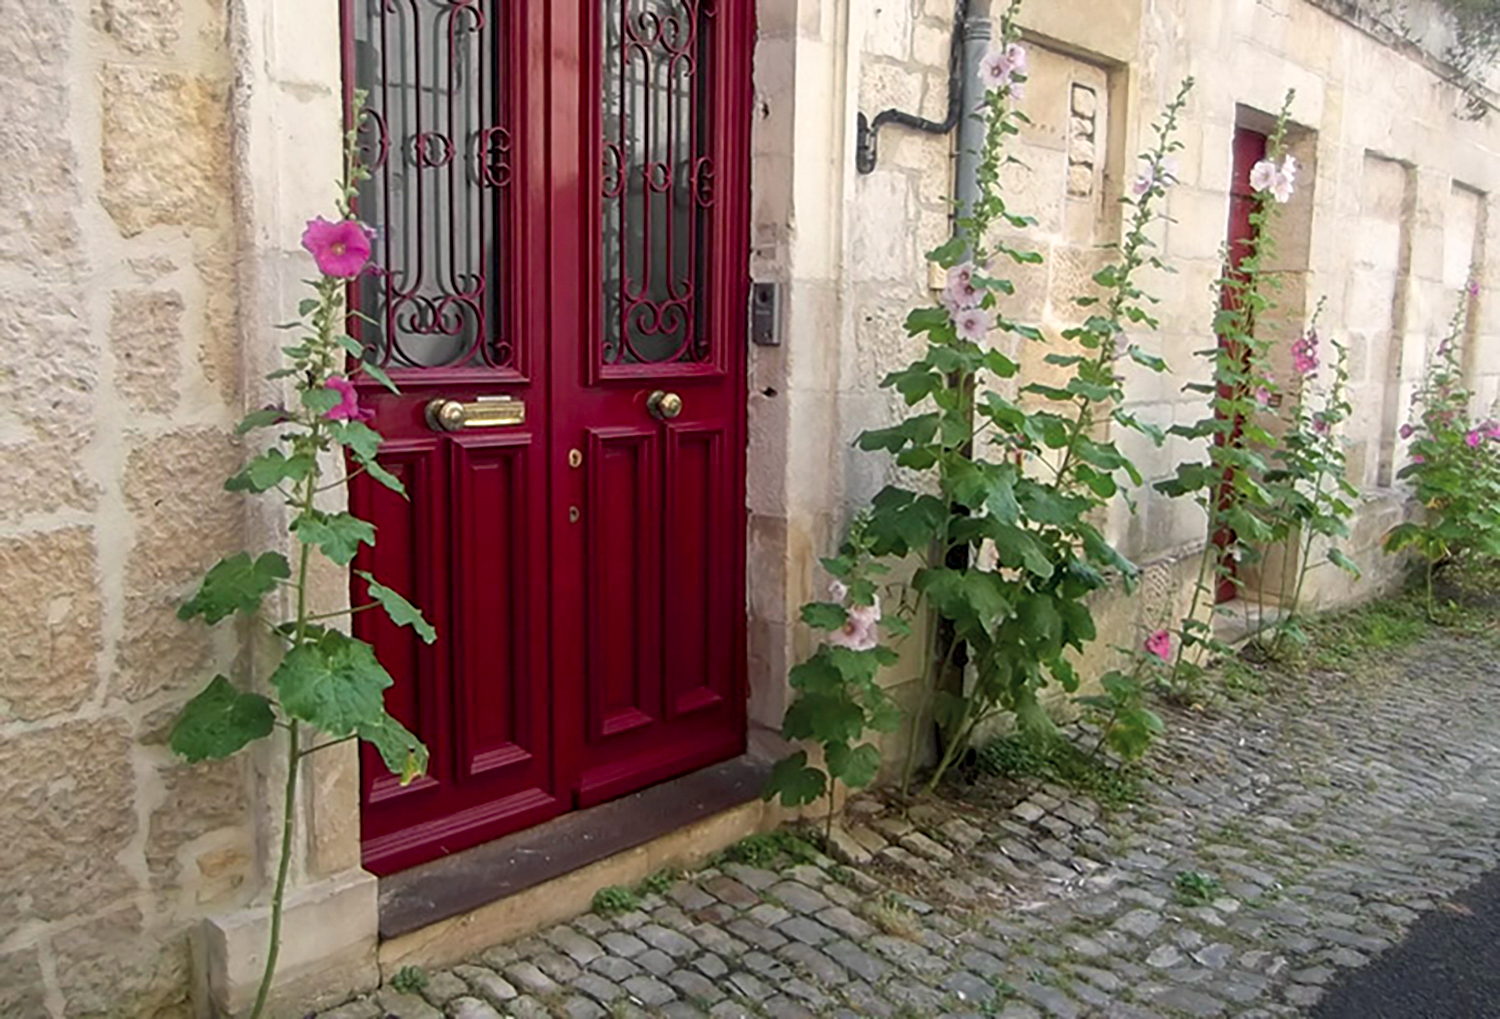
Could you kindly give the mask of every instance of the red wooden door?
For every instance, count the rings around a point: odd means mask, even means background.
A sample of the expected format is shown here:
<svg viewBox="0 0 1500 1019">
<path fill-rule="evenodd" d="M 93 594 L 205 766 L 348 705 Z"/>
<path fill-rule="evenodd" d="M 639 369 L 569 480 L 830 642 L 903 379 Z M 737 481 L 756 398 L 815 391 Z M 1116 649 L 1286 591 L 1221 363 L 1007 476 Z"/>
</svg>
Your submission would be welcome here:
<svg viewBox="0 0 1500 1019">
<path fill-rule="evenodd" d="M 427 609 L 441 636 L 429 649 L 370 615 L 355 619 L 396 679 L 389 705 L 433 749 L 431 775 L 402 791 L 370 755 L 364 765 L 365 866 L 388 873 L 740 753 L 744 745 L 744 336 L 751 3 L 683 0 L 410 0 L 344 0 L 351 84 L 371 90 L 370 152 L 379 165 L 361 196 L 361 212 L 379 228 L 378 273 L 361 283 L 360 304 L 377 320 L 360 337 L 402 386 L 402 396 L 368 394 L 388 443 L 383 458 L 410 488 L 410 502 L 360 478 L 351 499 L 380 529 L 369 563 Z"/>
<path fill-rule="evenodd" d="M 1237 277 L 1240 264 L 1249 254 L 1253 231 L 1251 219 L 1257 204 L 1256 193 L 1250 183 L 1253 167 L 1267 156 L 1268 139 L 1265 134 L 1241 127 L 1236 129 L 1233 140 L 1233 159 L 1227 244 L 1229 263 L 1225 271 Z M 1214 535 L 1215 544 L 1225 551 L 1223 560 L 1224 574 L 1220 578 L 1216 591 L 1216 601 L 1221 604 L 1234 600 L 1238 596 L 1237 561 L 1228 556 L 1227 551 L 1235 543 L 1235 533 L 1226 527 Z M 1221 307 L 1232 311 L 1235 301 L 1234 291 L 1226 286 L 1221 295 Z M 1232 497 L 1227 489 L 1233 479 L 1227 476 L 1218 497 L 1222 509 Z M 1237 442 L 1242 422 L 1236 421 L 1232 434 L 1219 436 L 1218 442 Z M 1221 347 L 1229 351 L 1233 341 L 1221 334 L 1219 341 Z M 1227 398 L 1234 394 L 1222 393 Z"/>
</svg>

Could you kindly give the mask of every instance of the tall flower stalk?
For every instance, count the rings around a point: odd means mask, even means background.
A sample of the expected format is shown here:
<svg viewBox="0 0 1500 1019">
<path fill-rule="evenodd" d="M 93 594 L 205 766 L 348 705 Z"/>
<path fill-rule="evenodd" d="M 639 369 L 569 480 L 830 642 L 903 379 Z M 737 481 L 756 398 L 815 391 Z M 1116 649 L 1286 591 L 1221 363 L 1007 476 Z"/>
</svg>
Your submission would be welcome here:
<svg viewBox="0 0 1500 1019">
<path fill-rule="evenodd" d="M 250 1018 L 261 1019 L 275 981 L 294 836 L 298 781 L 303 761 L 322 750 L 357 739 L 372 744 L 388 768 L 407 784 L 425 771 L 429 753 L 418 739 L 385 711 L 384 692 L 393 682 L 369 646 L 336 627 L 355 614 L 378 609 L 431 644 L 437 635 L 418 610 L 399 593 L 358 571 L 366 598 L 347 610 L 318 614 L 310 603 L 309 579 L 315 555 L 347 568 L 363 546 L 374 546 L 375 526 L 347 512 L 326 511 L 319 504 L 359 472 L 405 496 L 402 484 L 376 461 L 382 437 L 369 425 L 374 416 L 362 406 L 351 375 L 363 374 L 395 390 L 382 370 L 361 359 L 362 347 L 346 333 L 348 284 L 369 266 L 370 231 L 352 216 L 357 185 L 368 176 L 357 156 L 357 124 L 346 137 L 346 161 L 336 221 L 317 219 L 309 223 L 302 242 L 320 269 L 295 321 L 280 327 L 300 334 L 284 351 L 285 364 L 267 378 L 288 383 L 295 400 L 251 413 L 237 428 L 241 436 L 264 430 L 276 434 L 269 446 L 226 482 L 227 490 L 279 497 L 290 516 L 295 566 L 280 552 L 239 553 L 216 564 L 177 615 L 185 621 L 201 618 L 210 627 L 238 615 L 264 630 L 279 650 L 281 660 L 269 677 L 270 696 L 242 688 L 221 674 L 185 706 L 171 733 L 171 748 L 190 762 L 228 758 L 279 729 L 285 733 L 284 780 L 280 844 L 265 966 Z M 266 618 L 267 602 L 274 594 L 290 615 L 279 622 Z"/>
<path fill-rule="evenodd" d="M 1269 267 L 1276 249 L 1271 227 L 1294 192 L 1298 165 L 1285 149 L 1294 91 L 1288 91 L 1268 143 L 1266 157 L 1252 168 L 1250 182 L 1257 195 L 1242 255 L 1226 250 L 1224 277 L 1217 282 L 1221 305 L 1214 318 L 1214 330 L 1220 341 L 1206 353 L 1211 365 L 1211 381 L 1188 383 L 1184 389 L 1207 397 L 1207 414 L 1194 424 L 1173 426 L 1169 433 L 1208 447 L 1205 460 L 1178 465 L 1176 476 L 1155 486 L 1168 497 L 1190 496 L 1206 511 L 1207 536 L 1187 616 L 1182 621 L 1169 683 L 1181 691 L 1200 670 L 1202 652 L 1226 650 L 1215 637 L 1212 621 L 1199 618 L 1205 603 L 1213 606 L 1221 582 L 1245 587 L 1238 566 L 1255 562 L 1274 535 L 1264 518 L 1276 501 L 1263 482 L 1269 467 L 1265 452 L 1277 444 L 1265 425 L 1265 413 L 1281 393 L 1270 364 L 1271 339 L 1257 328 L 1275 306 L 1274 295 L 1281 283 Z"/>
</svg>

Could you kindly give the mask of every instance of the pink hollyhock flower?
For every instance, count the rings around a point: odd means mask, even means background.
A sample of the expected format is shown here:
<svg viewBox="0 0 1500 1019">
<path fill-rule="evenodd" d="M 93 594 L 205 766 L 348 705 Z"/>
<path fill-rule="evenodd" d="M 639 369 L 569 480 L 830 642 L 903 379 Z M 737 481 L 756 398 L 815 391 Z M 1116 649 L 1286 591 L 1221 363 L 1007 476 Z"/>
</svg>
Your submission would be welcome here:
<svg viewBox="0 0 1500 1019">
<path fill-rule="evenodd" d="M 1402 425 L 1399 431 L 1401 439 L 1408 440 L 1412 437 L 1415 431 L 1414 427 L 1410 423 Z"/>
<path fill-rule="evenodd" d="M 840 581 L 835 580 L 830 584 L 829 593 L 832 601 L 842 605 L 848 596 L 848 587 Z"/>
<path fill-rule="evenodd" d="M 1148 637 L 1144 643 L 1145 651 L 1165 662 L 1170 660 L 1172 652 L 1172 643 L 1170 633 L 1164 629 L 1155 632 Z"/>
<path fill-rule="evenodd" d="M 1268 407 L 1272 400 L 1272 395 L 1269 389 L 1264 386 L 1260 386 L 1255 393 L 1255 401 L 1262 407 Z"/>
<path fill-rule="evenodd" d="M 988 334 L 991 324 L 988 316 L 982 310 L 975 308 L 961 310 L 954 316 L 954 320 L 958 336 L 962 338 L 977 342 L 983 340 Z"/>
<path fill-rule="evenodd" d="M 843 628 L 830 636 L 829 641 L 832 645 L 844 647 L 856 651 L 866 651 L 875 648 L 879 642 L 878 625 L 882 617 L 878 597 L 874 604 L 869 606 L 850 606 L 847 611 L 848 618 Z"/>
<path fill-rule="evenodd" d="M 943 293 L 943 303 L 953 315 L 962 310 L 978 307 L 984 294 L 972 281 L 977 268 L 971 262 L 949 269 L 947 284 Z"/>
<path fill-rule="evenodd" d="M 1310 333 L 1293 343 L 1292 350 L 1295 370 L 1300 374 L 1306 376 L 1315 372 L 1319 364 L 1318 355 L 1318 337 L 1315 331 Z"/>
<path fill-rule="evenodd" d="M 341 398 L 341 402 L 325 414 L 328 419 L 336 421 L 356 421 L 368 423 L 374 420 L 375 416 L 374 412 L 360 406 L 356 388 L 352 382 L 341 376 L 331 376 L 324 387 L 337 392 Z"/>
<path fill-rule="evenodd" d="M 1469 431 L 1465 437 L 1466 444 L 1471 448 L 1478 448 L 1484 440 L 1484 438 L 1478 429 Z"/>
<path fill-rule="evenodd" d="M 1319 435 L 1324 435 L 1328 434 L 1330 427 L 1329 422 L 1321 415 L 1315 416 L 1312 424 L 1314 432 Z"/>
<path fill-rule="evenodd" d="M 1025 74 L 1030 59 L 1025 48 L 1019 44 L 1013 43 L 1002 49 L 993 50 L 982 60 L 979 71 L 980 78 L 988 90 L 997 91 L 1009 87 L 1013 96 L 1018 99 L 1024 97 L 1024 89 L 1021 82 L 1014 79 L 1017 74 Z"/>
<path fill-rule="evenodd" d="M 1411 462 L 1415 464 L 1421 464 L 1425 463 L 1425 457 L 1420 454 L 1416 454 L 1411 457 Z"/>
<path fill-rule="evenodd" d="M 1268 191 L 1274 186 L 1278 174 L 1275 164 L 1268 159 L 1259 161 L 1253 166 L 1249 179 L 1250 188 L 1257 192 Z"/>
<path fill-rule="evenodd" d="M 354 220 L 345 220 L 335 223 L 319 217 L 308 223 L 302 239 L 302 245 L 314 258 L 320 271 L 327 276 L 346 279 L 358 277 L 369 262 L 371 255 L 371 234 L 364 225 Z"/>
<path fill-rule="evenodd" d="M 1478 297 L 1480 290 L 1480 286 L 1477 278 L 1469 281 L 1467 290 L 1470 296 Z"/>
</svg>

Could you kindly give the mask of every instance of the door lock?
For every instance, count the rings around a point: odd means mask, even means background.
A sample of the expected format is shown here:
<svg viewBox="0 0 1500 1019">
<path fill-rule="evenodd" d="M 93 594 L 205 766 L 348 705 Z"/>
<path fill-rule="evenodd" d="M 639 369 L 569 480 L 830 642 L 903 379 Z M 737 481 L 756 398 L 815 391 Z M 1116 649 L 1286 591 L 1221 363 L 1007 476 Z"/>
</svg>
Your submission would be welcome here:
<svg viewBox="0 0 1500 1019">
<path fill-rule="evenodd" d="M 647 408 L 650 413 L 659 420 L 667 421 L 677 418 L 682 412 L 684 405 L 682 398 L 677 394 L 659 390 L 652 393 L 647 399 Z"/>
<path fill-rule="evenodd" d="M 511 427 L 523 425 L 526 420 L 526 404 L 507 396 L 497 397 L 482 397 L 472 403 L 448 399 L 434 399 L 426 405 L 426 419 L 432 429 L 442 431 L 458 431 L 474 428 Z"/>
</svg>

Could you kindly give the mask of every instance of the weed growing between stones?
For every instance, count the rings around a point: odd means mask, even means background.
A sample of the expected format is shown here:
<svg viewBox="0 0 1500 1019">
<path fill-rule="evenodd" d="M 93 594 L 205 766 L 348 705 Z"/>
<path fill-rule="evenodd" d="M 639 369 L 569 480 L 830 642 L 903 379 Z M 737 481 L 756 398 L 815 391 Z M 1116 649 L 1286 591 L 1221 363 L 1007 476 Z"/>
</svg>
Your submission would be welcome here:
<svg viewBox="0 0 1500 1019">
<path fill-rule="evenodd" d="M 609 916 L 633 911 L 639 908 L 641 901 L 640 896 L 630 889 L 622 886 L 608 886 L 598 890 L 593 897 L 592 904 L 593 911 L 603 916 Z"/>
<path fill-rule="evenodd" d="M 408 965 L 400 968 L 392 977 L 389 983 L 393 989 L 403 994 L 416 995 L 426 988 L 430 981 L 429 975 L 420 967 Z"/>
<path fill-rule="evenodd" d="M 1181 871 L 1176 874 L 1173 883 L 1174 893 L 1179 903 L 1186 906 L 1208 905 L 1223 893 L 1222 885 L 1218 878 L 1195 871 Z"/>
<path fill-rule="evenodd" d="M 1120 807 L 1137 802 L 1140 796 L 1140 780 L 1134 769 L 1112 768 L 1096 754 L 1087 752 L 1059 734 L 1054 733 L 1034 734 L 1018 732 L 996 738 L 977 751 L 975 761 L 977 769 L 984 774 L 1021 781 L 1051 782 L 1084 792 L 1106 806 Z"/>
<path fill-rule="evenodd" d="M 810 843 L 793 832 L 783 830 L 774 832 L 752 835 L 729 847 L 714 857 L 712 864 L 716 866 L 726 862 L 738 863 L 763 869 L 772 869 L 793 864 L 810 863 L 819 857 L 818 850 Z"/>
</svg>

